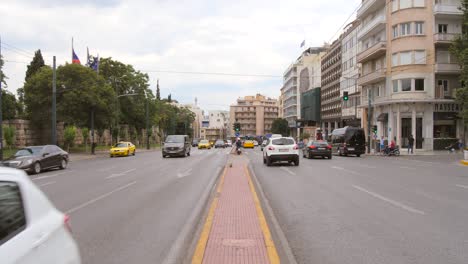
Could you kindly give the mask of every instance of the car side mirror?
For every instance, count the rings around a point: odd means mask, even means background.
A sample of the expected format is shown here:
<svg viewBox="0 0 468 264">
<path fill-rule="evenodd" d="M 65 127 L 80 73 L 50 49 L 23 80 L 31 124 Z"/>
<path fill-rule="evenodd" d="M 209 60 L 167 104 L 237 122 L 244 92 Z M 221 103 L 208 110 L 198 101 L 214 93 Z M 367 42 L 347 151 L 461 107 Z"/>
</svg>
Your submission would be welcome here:
<svg viewBox="0 0 468 264">
<path fill-rule="evenodd" d="M 49 153 L 43 153 L 43 155 L 41 156 L 45 157 L 49 155 Z"/>
</svg>

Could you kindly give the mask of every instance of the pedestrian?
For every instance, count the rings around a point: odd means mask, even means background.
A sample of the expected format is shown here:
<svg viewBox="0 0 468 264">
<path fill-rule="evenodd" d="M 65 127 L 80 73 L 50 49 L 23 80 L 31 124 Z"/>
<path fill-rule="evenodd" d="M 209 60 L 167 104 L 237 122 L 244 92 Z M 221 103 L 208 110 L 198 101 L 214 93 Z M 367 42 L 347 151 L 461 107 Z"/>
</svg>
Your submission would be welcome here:
<svg viewBox="0 0 468 264">
<path fill-rule="evenodd" d="M 458 144 L 458 148 L 462 153 L 463 151 L 463 143 L 462 139 L 459 139 Z"/>
<path fill-rule="evenodd" d="M 380 152 L 383 152 L 385 149 L 385 141 L 384 136 L 381 136 L 380 143 Z"/>
<path fill-rule="evenodd" d="M 409 155 L 411 151 L 411 154 L 413 154 L 414 140 L 414 138 L 412 134 L 408 137 L 408 153 Z"/>
</svg>

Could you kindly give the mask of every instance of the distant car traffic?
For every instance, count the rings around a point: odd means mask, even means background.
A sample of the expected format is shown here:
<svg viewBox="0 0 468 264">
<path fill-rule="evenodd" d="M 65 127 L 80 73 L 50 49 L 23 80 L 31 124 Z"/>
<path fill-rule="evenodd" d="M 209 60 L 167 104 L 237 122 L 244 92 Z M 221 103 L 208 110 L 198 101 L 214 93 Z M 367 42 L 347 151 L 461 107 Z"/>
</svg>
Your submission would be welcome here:
<svg viewBox="0 0 468 264">
<path fill-rule="evenodd" d="M 193 139 L 192 143 L 192 147 L 197 147 L 199 142 L 199 140 L 197 139 Z"/>
<path fill-rule="evenodd" d="M 199 144 L 198 145 L 198 149 L 211 149 L 211 145 L 209 141 L 207 140 L 200 140 Z"/>
<path fill-rule="evenodd" d="M 226 140 L 226 147 L 232 147 L 232 140 Z"/>
<path fill-rule="evenodd" d="M 215 148 L 224 148 L 226 147 L 225 144 L 224 140 L 217 140 L 214 145 Z"/>
<path fill-rule="evenodd" d="M 170 157 L 177 156 L 185 157 L 186 156 L 190 156 L 191 147 L 190 140 L 188 135 L 168 135 L 163 145 L 162 152 L 162 157 L 165 158 L 168 156 Z"/>
<path fill-rule="evenodd" d="M 254 143 L 254 147 L 257 147 L 259 145 L 258 142 L 259 141 L 254 140 L 253 143 Z"/>
<path fill-rule="evenodd" d="M 255 144 L 254 146 L 254 141 L 252 140 L 245 140 L 243 144 L 243 147 L 246 148 L 254 148 Z"/>
<path fill-rule="evenodd" d="M 297 167 L 299 164 L 299 149 L 296 143 L 293 138 L 289 137 L 279 137 L 275 138 L 270 138 L 267 143 L 263 151 L 263 161 L 267 166 L 271 166 L 275 162 L 282 161 L 286 161 L 290 163 L 294 163 Z"/>
<path fill-rule="evenodd" d="M 261 151 L 263 151 L 263 150 L 266 145 L 268 141 L 269 140 L 263 140 L 262 144 L 261 145 Z"/>
<path fill-rule="evenodd" d="M 42 192 L 29 178 L 23 171 L 7 168 L 0 168 L 0 259 L 2 264 L 21 264 L 44 263 L 57 264 L 61 263 L 76 264 L 80 264 L 81 260 L 78 247 L 71 234 L 70 221 L 69 216 L 64 214 L 56 209 Z"/>
<path fill-rule="evenodd" d="M 328 159 L 332 159 L 332 146 L 327 143 L 329 142 L 321 140 L 317 140 L 319 141 L 311 141 L 302 149 L 304 158 L 308 158 L 310 159 L 316 156 L 319 156 L 323 158 L 327 157 Z"/>
<path fill-rule="evenodd" d="M 109 154 L 111 158 L 115 157 L 116 156 L 124 156 L 135 155 L 136 151 L 136 147 L 133 143 L 129 142 L 119 142 L 116 144 L 110 149 Z"/>
<path fill-rule="evenodd" d="M 59 147 L 54 145 L 46 145 L 44 146 L 31 146 L 20 149 L 12 156 L 3 161 L 1 164 L 6 167 L 16 168 L 24 170 L 29 173 L 37 174 L 44 170 L 54 168 L 66 169 L 69 161 L 69 154 L 63 150 Z"/>
</svg>

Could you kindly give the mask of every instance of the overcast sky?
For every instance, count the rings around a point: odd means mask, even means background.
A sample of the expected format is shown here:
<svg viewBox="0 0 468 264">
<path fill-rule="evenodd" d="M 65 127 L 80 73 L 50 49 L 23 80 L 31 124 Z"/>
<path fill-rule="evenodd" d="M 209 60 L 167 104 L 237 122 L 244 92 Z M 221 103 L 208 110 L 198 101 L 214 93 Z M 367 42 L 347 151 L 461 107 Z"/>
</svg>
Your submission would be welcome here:
<svg viewBox="0 0 468 264">
<path fill-rule="evenodd" d="M 25 72 L 35 50 L 41 49 L 47 65 L 51 64 L 53 55 L 57 56 L 58 65 L 71 61 L 71 38 L 74 37 L 75 51 L 83 63 L 86 59 L 86 47 L 90 48 L 90 53 L 113 58 L 132 65 L 137 69 L 150 75 L 151 90 L 155 91 L 156 79 L 160 78 L 161 94 L 165 97 L 171 92 L 172 98 L 184 103 L 192 103 L 197 96 L 200 105 L 204 110 L 225 109 L 239 97 L 258 93 L 277 98 L 280 93 L 283 72 L 301 53 L 300 43 L 305 39 L 307 46 L 320 46 L 338 36 L 337 32 L 362 0 L 292 0 L 288 1 L 238 0 L 215 0 L 180 1 L 157 0 L 150 1 L 136 0 L 11 0 L 0 2 L 0 32 L 2 40 L 2 53 L 6 61 L 4 71 L 8 78 L 8 90 L 14 92 L 23 85 Z M 280 76 L 274 77 L 222 76 L 224 75 L 166 73 L 157 71 L 165 71 L 242 74 Z"/>
</svg>

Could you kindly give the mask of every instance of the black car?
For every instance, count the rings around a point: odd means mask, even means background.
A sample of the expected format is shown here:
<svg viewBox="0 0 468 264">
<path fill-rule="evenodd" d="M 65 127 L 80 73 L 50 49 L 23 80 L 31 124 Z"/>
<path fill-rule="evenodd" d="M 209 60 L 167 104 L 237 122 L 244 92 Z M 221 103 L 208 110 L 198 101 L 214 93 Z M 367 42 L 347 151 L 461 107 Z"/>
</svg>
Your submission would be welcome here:
<svg viewBox="0 0 468 264">
<path fill-rule="evenodd" d="M 328 159 L 332 159 L 332 146 L 327 143 L 329 142 L 321 140 L 317 140 L 319 141 L 311 141 L 302 149 L 303 153 L 303 157 L 306 158 L 306 157 L 310 159 L 316 156 L 319 156 L 323 158 L 328 157 Z"/>
<path fill-rule="evenodd" d="M 192 143 L 192 147 L 198 147 L 199 141 L 198 139 L 193 139 Z"/>
<path fill-rule="evenodd" d="M 214 145 L 215 148 L 225 148 L 226 146 L 225 142 L 223 141 L 225 140 L 217 140 Z"/>
<path fill-rule="evenodd" d="M 346 127 L 333 130 L 331 137 L 332 152 L 340 156 L 345 155 L 345 156 L 350 155 L 355 155 L 358 157 L 365 153 L 365 143 L 366 143 L 364 130 L 361 128 L 348 126 Z"/>
<path fill-rule="evenodd" d="M 180 156 L 184 157 L 186 156 L 190 156 L 191 146 L 190 142 L 189 137 L 188 135 L 168 135 L 163 145 L 162 152 L 162 157 L 165 158 L 168 156 Z"/>
<path fill-rule="evenodd" d="M 3 166 L 15 168 L 22 169 L 29 173 L 37 174 L 44 170 L 54 168 L 66 169 L 69 161 L 69 154 L 63 150 L 59 147 L 54 145 L 46 145 L 44 146 L 33 146 L 27 147 L 20 149 L 11 157 L 5 160 L 1 163 Z"/>
</svg>

